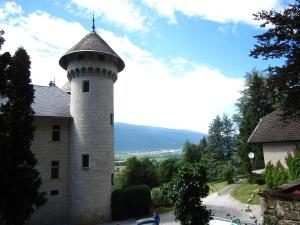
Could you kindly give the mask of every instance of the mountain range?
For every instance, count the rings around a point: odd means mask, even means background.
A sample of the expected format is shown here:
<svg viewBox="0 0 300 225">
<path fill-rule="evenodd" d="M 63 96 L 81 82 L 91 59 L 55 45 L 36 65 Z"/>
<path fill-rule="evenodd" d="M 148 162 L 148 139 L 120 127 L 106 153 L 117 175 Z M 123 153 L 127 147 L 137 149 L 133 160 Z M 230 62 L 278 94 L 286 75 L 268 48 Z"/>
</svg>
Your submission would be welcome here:
<svg viewBox="0 0 300 225">
<path fill-rule="evenodd" d="M 199 142 L 205 134 L 198 132 L 186 130 L 182 130 L 165 128 L 148 126 L 141 125 L 137 125 L 122 123 L 115 123 L 114 130 L 115 128 L 115 149 L 116 153 L 127 152 L 141 152 L 163 150 L 168 149 L 181 149 L 186 141 L 193 143 L 198 144 Z"/>
</svg>

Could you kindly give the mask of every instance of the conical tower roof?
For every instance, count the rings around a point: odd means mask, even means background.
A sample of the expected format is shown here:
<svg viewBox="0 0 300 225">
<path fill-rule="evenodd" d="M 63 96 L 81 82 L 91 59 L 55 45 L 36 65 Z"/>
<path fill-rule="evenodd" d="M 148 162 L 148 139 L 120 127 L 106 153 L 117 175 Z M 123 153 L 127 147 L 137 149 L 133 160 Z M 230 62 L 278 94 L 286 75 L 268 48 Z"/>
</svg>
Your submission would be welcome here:
<svg viewBox="0 0 300 225">
<path fill-rule="evenodd" d="M 67 56 L 78 53 L 83 52 L 92 52 L 106 55 L 110 55 L 114 57 L 117 61 L 118 72 L 122 71 L 124 69 L 125 65 L 124 61 L 120 58 L 108 44 L 94 31 L 93 31 L 88 34 L 73 47 L 62 56 L 59 61 L 60 66 L 66 70 L 69 62 L 68 63 L 68 58 Z"/>
</svg>

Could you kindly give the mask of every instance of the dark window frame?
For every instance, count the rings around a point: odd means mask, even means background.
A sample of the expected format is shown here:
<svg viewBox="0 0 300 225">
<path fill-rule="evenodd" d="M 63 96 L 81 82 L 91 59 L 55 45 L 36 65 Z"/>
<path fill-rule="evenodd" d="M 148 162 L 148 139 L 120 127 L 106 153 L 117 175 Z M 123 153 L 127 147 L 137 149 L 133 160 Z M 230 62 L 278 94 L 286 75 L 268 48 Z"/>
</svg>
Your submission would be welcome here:
<svg viewBox="0 0 300 225">
<path fill-rule="evenodd" d="M 52 141 L 60 141 L 60 136 L 61 126 L 59 125 L 53 125 L 52 128 Z"/>
<path fill-rule="evenodd" d="M 84 80 L 82 83 L 82 92 L 86 93 L 89 92 L 90 92 L 90 81 L 88 80 Z"/>
<path fill-rule="evenodd" d="M 59 190 L 57 189 L 53 190 L 50 190 L 50 196 L 55 196 L 59 195 Z"/>
<path fill-rule="evenodd" d="M 83 169 L 89 169 L 90 167 L 90 155 L 88 154 L 82 154 L 82 160 L 81 165 Z"/>
<path fill-rule="evenodd" d="M 59 177 L 59 170 L 60 166 L 59 165 L 59 161 L 55 160 L 56 161 L 51 161 L 51 175 L 50 173 L 51 179 L 58 179 Z"/>
</svg>

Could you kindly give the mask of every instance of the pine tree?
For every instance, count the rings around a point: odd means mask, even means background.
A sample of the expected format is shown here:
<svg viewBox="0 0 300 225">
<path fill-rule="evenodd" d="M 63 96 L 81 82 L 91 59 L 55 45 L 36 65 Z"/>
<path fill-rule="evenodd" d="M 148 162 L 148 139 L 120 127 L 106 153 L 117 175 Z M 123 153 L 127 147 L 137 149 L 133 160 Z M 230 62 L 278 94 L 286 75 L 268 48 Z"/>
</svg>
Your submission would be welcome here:
<svg viewBox="0 0 300 225">
<path fill-rule="evenodd" d="M 1 182 L 0 203 L 0 223 L 4 225 L 21 225 L 26 223 L 34 211 L 35 207 L 41 206 L 46 200 L 43 193 L 38 192 L 42 182 L 38 172 L 35 168 L 37 161 L 30 148 L 33 138 L 34 127 L 32 125 L 34 112 L 31 107 L 34 96 L 34 92 L 33 85 L 30 84 L 30 59 L 26 52 L 23 48 L 19 48 L 12 58 L 7 53 L 1 56 L 0 61 L 0 72 L 1 97 L 5 99 L 5 103 L 1 104 L 0 109 L 1 113 L 0 118 L 0 178 Z"/>
<path fill-rule="evenodd" d="M 274 94 L 280 104 L 280 106 L 288 115 L 295 114 L 300 116 L 300 36 L 300 0 L 295 0 L 294 4 L 289 4 L 283 11 L 279 12 L 274 10 L 266 11 L 264 10 L 255 14 L 255 19 L 262 22 L 261 27 L 266 31 L 259 35 L 255 36 L 258 42 L 249 55 L 257 58 L 261 56 L 265 59 L 281 58 L 285 60 L 285 63 L 281 66 L 269 67 L 270 74 L 268 78 L 268 87 Z"/>
<path fill-rule="evenodd" d="M 266 87 L 266 78 L 262 74 L 262 73 L 256 70 L 252 70 L 251 72 L 246 74 L 245 88 L 242 92 L 242 97 L 238 100 L 237 107 L 239 112 L 235 117 L 238 124 L 239 129 L 238 146 L 239 150 L 239 154 L 241 158 L 245 172 L 249 171 L 250 173 L 251 169 L 250 161 L 248 158 L 248 152 L 255 152 L 254 164 L 253 162 L 254 168 L 263 166 L 263 154 L 262 147 L 257 145 L 251 145 L 246 142 L 250 136 L 261 118 L 274 110 L 274 101 L 271 97 Z"/>
</svg>

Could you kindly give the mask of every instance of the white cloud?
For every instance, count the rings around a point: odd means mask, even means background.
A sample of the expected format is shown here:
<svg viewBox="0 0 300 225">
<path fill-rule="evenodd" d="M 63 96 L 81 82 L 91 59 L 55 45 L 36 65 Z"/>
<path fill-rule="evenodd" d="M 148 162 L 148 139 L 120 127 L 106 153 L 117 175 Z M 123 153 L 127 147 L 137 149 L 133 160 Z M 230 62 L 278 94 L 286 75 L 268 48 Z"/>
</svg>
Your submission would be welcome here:
<svg viewBox="0 0 300 225">
<path fill-rule="evenodd" d="M 135 45 L 127 37 L 117 37 L 112 33 L 107 31 L 101 30 L 100 34 L 105 40 L 109 40 L 109 44 L 116 50 L 126 63 L 125 70 L 119 74 L 118 80 L 115 85 L 115 115 L 116 121 L 173 128 L 189 129 L 198 131 L 207 132 L 209 123 L 214 119 L 217 114 L 230 113 L 235 102 L 240 96 L 240 91 L 243 87 L 243 79 L 238 79 L 228 78 L 220 73 L 217 69 L 210 68 L 192 63 L 182 57 L 178 57 L 168 61 L 156 59 L 151 53 L 144 50 Z M 180 76 L 179 77 L 174 69 L 174 65 L 180 65 L 186 68 L 184 72 L 181 66 Z"/>
<path fill-rule="evenodd" d="M 0 26 L 5 32 L 4 38 L 6 40 L 1 51 L 9 51 L 12 55 L 20 45 L 26 49 L 31 58 L 31 75 L 32 81 L 36 84 L 46 85 L 55 78 L 57 84 L 61 85 L 67 81 L 66 73 L 58 64 L 58 60 L 63 54 L 80 40 L 80 38 L 88 33 L 79 23 L 73 22 L 67 22 L 61 19 L 53 17 L 45 12 L 37 11 L 25 16 L 21 15 L 17 12 L 12 16 L 5 19 L 0 19 Z"/>
<path fill-rule="evenodd" d="M 232 22 L 234 23 L 241 22 L 245 22 L 249 24 L 257 24 L 253 20 L 253 16 L 252 14 L 262 10 L 263 9 L 268 10 L 279 7 L 279 0 L 228 0 L 224 1 L 216 0 L 162 0 L 143 0 L 144 4 L 158 12 L 159 15 L 167 18 L 172 23 L 176 23 L 176 13 L 181 13 L 189 17 L 197 17 L 217 22 L 224 23 Z"/>
<path fill-rule="evenodd" d="M 17 5 L 15 2 L 6 2 L 4 6 L 2 7 L 4 8 L 0 8 L 0 19 L 3 19 L 10 15 L 15 14 L 21 14 L 22 12 L 22 7 Z"/>
<path fill-rule="evenodd" d="M 152 125 L 173 128 L 188 129 L 206 132 L 209 124 L 217 114 L 221 114 L 227 110 L 232 109 L 232 105 L 239 96 L 239 91 L 242 87 L 242 80 L 229 78 L 223 75 L 216 69 L 204 67 L 179 56 L 169 59 L 159 59 L 150 52 L 143 49 L 132 42 L 125 36 L 117 36 L 111 32 L 97 29 L 100 34 L 124 60 L 126 65 L 125 70 L 119 74 L 119 78 L 115 85 L 115 109 L 116 121 L 138 124 Z M 6 41 L 1 51 L 9 51 L 14 52 L 17 47 L 21 45 L 26 48 L 31 57 L 32 65 L 32 80 L 34 84 L 46 85 L 55 75 L 57 86 L 62 86 L 67 79 L 66 73 L 58 64 L 59 58 L 70 48 L 88 33 L 80 24 L 66 21 L 43 12 L 38 11 L 27 15 L 16 13 L 10 17 L 0 20 L 0 27 L 4 29 Z"/>
<path fill-rule="evenodd" d="M 80 12 L 85 12 L 90 19 L 93 12 L 96 17 L 105 18 L 109 22 L 113 23 L 119 27 L 126 30 L 141 30 L 145 29 L 145 16 L 143 16 L 139 7 L 130 0 L 101 0 L 103 1 L 95 0 L 71 0 L 71 5 L 70 9 L 75 13 L 79 8 Z M 76 6 L 76 10 L 72 9 Z"/>
</svg>

